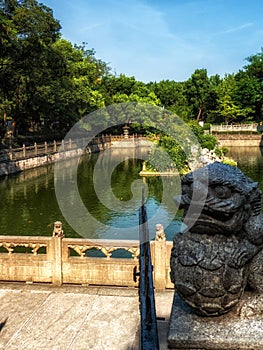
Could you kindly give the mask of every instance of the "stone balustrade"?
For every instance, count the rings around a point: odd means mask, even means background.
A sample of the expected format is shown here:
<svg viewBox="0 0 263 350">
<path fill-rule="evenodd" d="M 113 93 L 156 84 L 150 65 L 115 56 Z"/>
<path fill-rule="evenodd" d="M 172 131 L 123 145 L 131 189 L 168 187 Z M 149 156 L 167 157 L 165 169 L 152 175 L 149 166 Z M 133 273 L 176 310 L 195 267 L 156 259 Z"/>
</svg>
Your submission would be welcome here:
<svg viewBox="0 0 263 350">
<path fill-rule="evenodd" d="M 233 124 L 227 125 L 223 124 L 219 125 L 211 125 L 210 127 L 210 131 L 211 133 L 216 132 L 216 133 L 221 132 L 248 132 L 246 131 L 252 132 L 256 132 L 258 124 L 256 123 L 253 123 L 249 124 Z"/>
<path fill-rule="evenodd" d="M 64 238 L 63 235 L 54 235 L 50 237 L 26 236 L 0 236 L 0 281 L 17 281 L 31 283 L 36 282 L 49 283 L 57 285 L 66 284 L 82 284 L 122 286 L 134 287 L 138 286 L 138 279 L 136 279 L 136 273 L 139 269 L 139 241 L 133 240 L 108 240 L 72 238 Z M 154 275 L 154 284 L 157 289 L 173 288 L 170 278 L 170 254 L 172 246 L 172 242 L 157 237 L 155 241 L 151 241 L 151 250 Z"/>
<path fill-rule="evenodd" d="M 62 140 L 62 141 L 45 142 L 41 144 L 34 143 L 33 145 L 29 146 L 24 145 L 19 148 L 12 148 L 0 150 L 0 162 L 5 162 L 10 161 L 27 159 L 42 156 L 50 156 L 58 152 L 63 152 L 72 151 L 76 150 L 80 148 L 87 148 L 87 153 L 91 153 L 94 149 L 104 150 L 103 145 L 111 143 L 111 136 L 107 135 L 103 135 L 100 137 L 94 137 L 88 145 L 86 144 L 87 140 L 83 138 L 78 139 L 78 144 L 73 140 L 70 139 L 66 141 Z"/>
<path fill-rule="evenodd" d="M 118 148 L 116 149 L 143 147 L 151 147 L 152 143 L 148 138 L 140 135 L 128 135 L 128 139 L 121 135 L 117 136 L 107 135 L 103 135 L 99 137 L 95 137 L 88 145 L 85 144 L 86 139 L 78 139 L 78 145 L 72 140 L 58 142 L 54 141 L 53 143 L 35 144 L 27 147 L 24 145 L 23 147 L 15 149 L 8 149 L 0 150 L 0 176 L 4 176 L 26 170 L 38 167 L 61 160 L 79 156 L 79 157 L 84 153 L 90 154 L 91 153 L 101 152 L 109 148 Z"/>
</svg>

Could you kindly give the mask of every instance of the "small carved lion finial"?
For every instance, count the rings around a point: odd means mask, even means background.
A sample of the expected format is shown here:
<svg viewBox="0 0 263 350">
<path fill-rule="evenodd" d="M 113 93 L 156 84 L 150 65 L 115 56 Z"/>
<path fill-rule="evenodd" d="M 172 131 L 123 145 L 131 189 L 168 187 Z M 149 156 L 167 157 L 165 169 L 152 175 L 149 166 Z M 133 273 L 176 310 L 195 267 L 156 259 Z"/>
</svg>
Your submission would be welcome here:
<svg viewBox="0 0 263 350">
<path fill-rule="evenodd" d="M 54 222 L 53 236 L 62 237 L 62 238 L 64 237 L 64 233 L 62 227 L 62 222 L 58 221 Z"/>
<path fill-rule="evenodd" d="M 166 240 L 164 229 L 162 224 L 156 224 L 156 235 L 155 240 L 158 241 L 162 241 Z"/>
</svg>

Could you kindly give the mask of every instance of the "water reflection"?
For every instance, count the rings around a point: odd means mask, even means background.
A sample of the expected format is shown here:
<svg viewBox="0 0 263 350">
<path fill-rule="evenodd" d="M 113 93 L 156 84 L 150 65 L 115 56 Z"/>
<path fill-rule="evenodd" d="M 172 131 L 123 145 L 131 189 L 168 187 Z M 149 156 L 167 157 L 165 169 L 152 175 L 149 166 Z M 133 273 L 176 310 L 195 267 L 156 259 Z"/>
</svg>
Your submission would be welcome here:
<svg viewBox="0 0 263 350">
<path fill-rule="evenodd" d="M 259 147 L 228 147 L 229 151 L 228 155 L 238 162 L 238 167 L 248 176 L 255 181 L 258 182 L 260 187 L 263 193 L 263 160 L 262 149 Z"/>
<path fill-rule="evenodd" d="M 66 237 L 78 237 L 83 236 L 91 238 L 138 239 L 138 209 L 141 204 L 141 194 L 142 186 L 146 185 L 147 208 L 151 238 L 155 237 L 155 224 L 161 223 L 166 227 L 165 231 L 168 239 L 172 239 L 173 235 L 178 229 L 178 220 L 181 216 L 177 213 L 172 197 L 180 192 L 180 177 L 167 177 L 162 179 L 158 177 L 140 178 L 139 173 L 147 153 L 147 149 L 128 149 L 126 150 L 112 150 L 107 153 L 88 155 L 80 159 L 78 170 L 78 186 L 80 197 L 88 211 L 94 217 L 97 224 L 89 222 L 87 227 L 85 219 L 74 204 L 75 193 L 65 193 L 65 199 L 68 203 L 70 211 L 79 223 L 79 227 L 83 230 L 80 235 L 64 218 L 57 202 L 54 187 L 54 165 L 33 169 L 8 177 L 0 179 L 0 193 L 1 197 L 0 208 L 0 234 L 13 235 L 51 235 L 54 221 L 58 220 L 62 221 Z M 260 187 L 263 192 L 263 156 L 259 147 L 229 147 L 229 155 L 237 161 L 240 169 L 255 181 L 259 182 Z M 69 159 L 63 163 L 60 179 L 67 184 L 71 182 L 72 163 Z"/>
<path fill-rule="evenodd" d="M 165 226 L 168 239 L 172 239 L 174 233 L 178 228 L 178 219 L 175 206 L 172 197 L 180 192 L 180 177 L 162 178 L 156 177 L 142 178 L 138 175 L 147 154 L 147 149 L 128 149 L 126 150 L 112 150 L 108 153 L 87 155 L 80 160 L 78 168 L 78 187 L 80 197 L 88 211 L 98 224 L 90 223 L 84 225 L 86 218 L 80 215 L 78 208 L 74 204 L 75 193 L 65 193 L 65 200 L 72 214 L 80 224 L 81 232 L 74 230 L 64 218 L 57 202 L 54 187 L 54 165 L 34 169 L 18 174 L 0 180 L 0 189 L 1 199 L 0 234 L 17 235 L 51 235 L 54 221 L 59 220 L 63 222 L 64 231 L 67 237 L 77 237 L 82 236 L 92 238 L 138 239 L 138 209 L 141 204 L 141 191 L 144 184 L 146 188 L 147 207 L 151 239 L 155 234 L 155 225 L 160 222 Z M 61 172 L 58 180 L 68 185 L 73 180 L 71 176 L 72 170 L 72 160 L 61 162 Z"/>
<path fill-rule="evenodd" d="M 2 178 L 0 181 L 0 191 L 1 197 L 0 208 L 1 212 L 0 219 L 0 229 L 1 234 L 18 235 L 49 235 L 52 233 L 53 223 L 56 218 L 58 210 L 55 199 L 52 166 L 53 165 L 30 170 L 25 172 L 8 177 Z"/>
</svg>

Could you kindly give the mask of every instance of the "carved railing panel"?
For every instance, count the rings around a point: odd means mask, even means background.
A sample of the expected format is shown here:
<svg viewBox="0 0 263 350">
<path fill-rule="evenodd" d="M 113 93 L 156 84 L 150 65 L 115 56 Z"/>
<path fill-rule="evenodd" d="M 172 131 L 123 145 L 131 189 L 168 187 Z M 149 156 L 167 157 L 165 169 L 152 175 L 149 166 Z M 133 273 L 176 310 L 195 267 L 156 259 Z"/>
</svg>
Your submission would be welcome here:
<svg viewBox="0 0 263 350">
<path fill-rule="evenodd" d="M 103 245 L 91 244 L 87 245 L 83 244 L 68 244 L 68 249 L 70 250 L 71 249 L 78 254 L 81 258 L 88 257 L 86 253 L 90 250 L 96 250 L 102 253 L 103 253 L 104 257 L 108 259 L 110 259 L 112 255 L 112 253 L 119 250 L 130 252 L 133 259 L 137 260 L 139 255 L 139 246 L 135 247 L 133 246 L 129 246 L 115 245 L 117 246 L 111 245 Z M 69 255 L 70 257 L 70 252 Z"/>
<path fill-rule="evenodd" d="M 0 239 L 0 247 L 7 251 L 6 252 L 2 249 L 1 253 L 3 254 L 7 253 L 10 254 L 20 253 L 19 251 L 19 247 L 28 248 L 26 252 L 28 254 L 38 255 L 41 248 L 45 248 L 46 250 L 48 243 L 46 239 L 42 239 L 39 237 L 25 237 L 13 236 L 15 237 L 9 236 L 1 236 Z M 43 255 L 43 249 L 41 251 Z"/>
<path fill-rule="evenodd" d="M 69 283 L 85 283 L 126 286 L 136 286 L 132 272 L 139 262 L 138 258 L 140 251 L 139 241 L 135 240 L 105 240 L 95 239 L 91 240 L 78 238 L 66 238 L 59 236 L 42 237 L 34 236 L 0 236 L 0 261 L 2 265 L 2 280 L 11 281 L 27 281 L 30 274 L 33 282 L 44 282 L 56 284 Z M 154 255 L 153 264 L 158 272 L 159 261 L 162 261 L 169 269 L 169 261 L 165 259 L 166 254 L 159 254 L 157 249 Z M 151 249 L 161 243 L 157 241 L 151 241 Z M 157 248 L 165 253 L 166 249 Z M 165 288 L 166 284 L 164 282 L 161 288 Z M 159 272 L 156 276 L 160 276 Z"/>
</svg>

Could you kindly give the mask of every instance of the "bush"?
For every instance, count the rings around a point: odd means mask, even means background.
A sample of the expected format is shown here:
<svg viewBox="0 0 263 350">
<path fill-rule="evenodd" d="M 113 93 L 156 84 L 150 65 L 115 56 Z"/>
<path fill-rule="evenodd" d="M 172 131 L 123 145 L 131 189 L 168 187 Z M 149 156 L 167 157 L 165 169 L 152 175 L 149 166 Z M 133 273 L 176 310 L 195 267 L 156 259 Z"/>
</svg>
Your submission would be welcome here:
<svg viewBox="0 0 263 350">
<path fill-rule="evenodd" d="M 159 147 L 155 148 L 149 159 L 146 163 L 147 169 L 151 171 L 157 171 L 162 172 L 172 170 L 176 170 L 181 173 L 188 168 L 188 160 L 186 154 L 178 142 L 171 137 L 165 134 L 159 136 L 158 145 Z M 197 140 L 202 148 L 206 148 L 213 151 L 218 143 L 216 137 L 210 134 L 204 134 L 203 128 L 199 125 L 197 121 L 193 120 L 188 122 L 188 126 L 190 127 L 197 139 Z M 220 150 L 220 156 L 224 154 Z"/>
<path fill-rule="evenodd" d="M 221 147 L 216 147 L 214 150 L 216 155 L 219 157 L 225 156 L 228 152 L 229 151 L 227 147 L 223 146 Z"/>
<path fill-rule="evenodd" d="M 188 125 L 192 130 L 196 137 L 202 148 L 206 148 L 210 150 L 213 150 L 216 146 L 218 144 L 218 140 L 217 139 L 214 135 L 210 134 L 205 134 L 204 132 L 204 128 L 203 128 L 199 125 L 197 121 L 193 120 L 192 120 L 188 122 Z"/>
<path fill-rule="evenodd" d="M 228 158 L 224 158 L 222 161 L 223 164 L 227 164 L 233 166 L 237 166 L 237 162 L 232 159 Z"/>
<path fill-rule="evenodd" d="M 210 150 L 212 150 L 214 149 L 218 142 L 217 140 L 213 135 L 209 134 L 203 134 L 201 137 L 201 141 L 200 143 L 202 148 L 206 148 Z"/>
<path fill-rule="evenodd" d="M 185 153 L 181 147 L 178 142 L 176 142 L 171 136 L 163 135 L 159 138 L 158 146 L 160 147 L 155 148 L 149 159 L 146 163 L 147 170 L 160 171 L 162 172 L 170 170 L 173 171 L 178 170 L 180 173 L 184 169 L 187 163 L 187 159 Z"/>
</svg>

